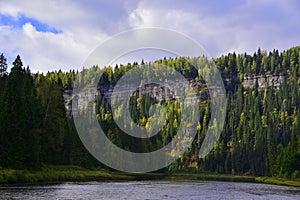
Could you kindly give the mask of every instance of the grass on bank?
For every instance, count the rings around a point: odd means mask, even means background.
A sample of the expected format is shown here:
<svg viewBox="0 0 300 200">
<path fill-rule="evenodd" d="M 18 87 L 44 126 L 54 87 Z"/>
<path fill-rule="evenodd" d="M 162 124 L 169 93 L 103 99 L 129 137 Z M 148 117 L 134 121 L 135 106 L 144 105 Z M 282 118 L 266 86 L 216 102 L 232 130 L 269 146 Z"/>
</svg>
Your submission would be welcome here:
<svg viewBox="0 0 300 200">
<path fill-rule="evenodd" d="M 133 178 L 124 174 L 116 174 L 109 172 L 105 170 L 91 170 L 76 166 L 45 166 L 40 170 L 34 171 L 22 170 L 4 169 L 0 169 L 0 184 L 4 185 L 7 184 L 26 184 L 47 183 L 68 181 L 90 181 L 119 180 L 129 180 Z"/>
<path fill-rule="evenodd" d="M 260 183 L 267 184 L 280 185 L 289 186 L 300 187 L 300 178 L 289 179 L 285 178 L 267 177 L 262 177 L 246 176 L 240 175 L 220 174 L 193 174 L 177 173 L 179 174 L 174 174 L 170 176 L 171 180 L 196 180 L 215 181 L 236 182 L 241 182 Z"/>
<path fill-rule="evenodd" d="M 201 173 L 174 173 L 176 174 L 172 174 L 169 178 L 175 180 L 196 180 L 213 181 L 217 181 L 236 182 L 255 182 L 255 177 L 249 176 L 244 176 L 225 174 L 219 174 Z"/>
<path fill-rule="evenodd" d="M 285 178 L 268 177 L 258 177 L 254 180 L 259 183 L 271 184 L 280 185 L 291 186 L 300 187 L 300 178 L 289 179 Z"/>
<path fill-rule="evenodd" d="M 114 172 L 108 171 L 104 169 L 96 169 L 92 170 L 76 166 L 49 166 L 47 165 L 36 171 L 21 170 L 5 169 L 0 169 L 0 185 L 11 185 L 18 184 L 16 185 L 33 184 L 41 184 L 56 183 L 68 181 L 102 181 L 121 180 L 125 181 L 138 180 L 169 180 L 173 181 L 190 180 L 218 181 L 237 182 L 245 182 L 260 183 L 281 185 L 292 186 L 300 187 L 300 178 L 291 179 L 283 178 L 263 177 L 245 176 L 241 175 L 219 174 L 204 173 L 190 172 L 176 172 L 171 174 L 157 173 L 132 173 Z"/>
</svg>

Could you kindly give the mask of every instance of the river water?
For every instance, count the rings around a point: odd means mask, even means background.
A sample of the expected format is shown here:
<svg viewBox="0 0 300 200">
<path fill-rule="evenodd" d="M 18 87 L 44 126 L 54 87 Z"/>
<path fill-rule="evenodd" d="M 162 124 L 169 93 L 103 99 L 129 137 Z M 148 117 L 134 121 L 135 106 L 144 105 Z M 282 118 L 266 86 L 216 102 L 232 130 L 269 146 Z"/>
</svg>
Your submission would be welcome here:
<svg viewBox="0 0 300 200">
<path fill-rule="evenodd" d="M 0 187 L 0 199 L 45 199 L 49 200 L 64 199 L 81 199 L 85 200 L 90 199 L 100 199 L 117 200 L 121 199 L 136 200 L 149 200 L 178 199 L 182 200 L 215 199 L 242 199 L 256 199 L 254 200 L 266 199 L 278 200 L 287 199 L 300 200 L 300 188 L 262 184 L 246 183 L 219 182 L 211 181 L 131 181 L 129 182 L 76 182 L 64 183 L 56 185 L 36 186 Z"/>
</svg>

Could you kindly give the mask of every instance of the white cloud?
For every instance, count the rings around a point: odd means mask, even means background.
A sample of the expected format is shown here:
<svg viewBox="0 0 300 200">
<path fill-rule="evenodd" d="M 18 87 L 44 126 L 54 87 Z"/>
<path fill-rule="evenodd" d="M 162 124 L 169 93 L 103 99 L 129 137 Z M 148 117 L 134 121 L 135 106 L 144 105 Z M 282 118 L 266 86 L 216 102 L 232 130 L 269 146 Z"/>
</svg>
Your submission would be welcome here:
<svg viewBox="0 0 300 200">
<path fill-rule="evenodd" d="M 154 9 L 148 9 L 144 6 L 143 8 L 139 7 L 129 16 L 129 21 L 132 27 L 162 27 L 174 30 L 180 32 L 189 36 L 197 41 L 207 49 L 210 54 L 212 49 L 214 50 L 219 49 L 225 50 L 228 45 L 232 43 L 234 38 L 230 37 L 228 28 L 225 27 L 222 21 L 213 17 L 209 18 L 200 17 L 197 13 L 192 13 L 188 11 L 176 10 Z M 222 40 L 221 44 L 218 40 Z"/>
<path fill-rule="evenodd" d="M 19 30 L 7 26 L 1 27 L 0 40 L 2 49 L 12 56 L 20 53 L 25 65 L 29 64 L 33 71 L 43 71 L 63 69 L 64 70 L 68 70 L 72 68 L 81 68 L 81 65 L 87 56 L 95 47 L 98 44 L 106 37 L 99 33 L 92 34 L 92 32 L 79 32 L 75 33 L 67 32 L 56 34 L 49 32 L 39 32 L 31 23 L 27 23 Z"/>
<path fill-rule="evenodd" d="M 50 32 L 40 32 L 30 23 L 26 23 L 20 28 L 14 28 L 8 25 L 0 25 L 0 38 L 1 50 L 9 57 L 14 57 L 20 53 L 25 65 L 29 64 L 34 71 L 45 71 L 59 69 L 69 70 L 71 68 L 80 68 L 85 59 L 101 42 L 119 32 L 133 28 L 152 27 L 168 28 L 186 34 L 204 46 L 208 53 L 215 57 L 232 51 L 253 53 L 259 47 L 268 50 L 276 48 L 282 50 L 299 44 L 300 22 L 299 4 L 297 0 L 280 1 L 262 0 L 249 0 L 241 1 L 229 0 L 225 2 L 221 1 L 196 1 L 192 0 L 188 3 L 184 1 L 165 0 L 163 1 L 149 0 L 134 1 L 128 0 L 124 1 L 120 0 L 109 1 L 99 0 L 56 0 L 46 1 L 24 0 L 11 0 L 9 1 L 0 1 L 0 13 L 18 18 L 21 14 L 37 20 L 61 31 L 58 35 Z"/>
<path fill-rule="evenodd" d="M 99 18 L 81 8 L 79 3 L 74 4 L 72 0 L 60 1 L 39 1 L 27 0 L 21 1 L 11 0 L 13 1 L 0 2 L 0 14 L 3 14 L 15 17 L 17 19 L 21 14 L 34 19 L 63 31 L 59 34 L 55 34 L 50 32 L 39 32 L 31 23 L 25 23 L 21 29 L 15 28 L 13 26 L 0 26 L 0 35 L 1 49 L 9 58 L 14 59 L 16 54 L 20 54 L 24 64 L 29 65 L 33 71 L 41 71 L 56 70 L 60 69 L 67 70 L 75 68 L 80 69 L 82 64 L 88 55 L 103 41 L 108 37 L 108 33 L 101 26 L 101 21 L 105 18 Z M 8 60 L 10 65 L 13 60 Z"/>
<path fill-rule="evenodd" d="M 295 45 L 299 45 L 299 36 L 300 28 L 298 24 L 300 17 L 297 7 L 299 7 L 295 1 L 252 1 L 229 2 L 219 3 L 214 3 L 210 3 L 193 2 L 195 7 L 178 6 L 176 0 L 174 3 L 167 1 L 164 3 L 160 1 L 159 6 L 151 6 L 159 2 L 155 1 L 141 1 L 136 9 L 129 15 L 129 24 L 133 27 L 151 27 L 155 26 L 173 29 L 188 35 L 193 38 L 201 44 L 207 49 L 208 53 L 215 57 L 225 53 L 234 51 L 242 53 L 247 52 L 251 53 L 257 50 L 259 47 L 267 50 L 278 49 L 282 50 Z"/>
</svg>

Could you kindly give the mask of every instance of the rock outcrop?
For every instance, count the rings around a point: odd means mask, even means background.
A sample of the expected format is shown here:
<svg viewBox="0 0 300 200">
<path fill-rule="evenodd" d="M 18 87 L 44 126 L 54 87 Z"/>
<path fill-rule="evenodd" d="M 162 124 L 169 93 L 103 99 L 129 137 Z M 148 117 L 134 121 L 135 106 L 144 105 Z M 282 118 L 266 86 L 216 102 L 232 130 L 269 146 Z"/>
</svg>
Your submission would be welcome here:
<svg viewBox="0 0 300 200">
<path fill-rule="evenodd" d="M 72 110 L 72 101 L 76 101 L 75 105 L 79 107 L 86 106 L 85 104 L 93 99 L 98 95 L 110 99 L 113 94 L 113 89 L 112 85 L 107 87 L 99 88 L 95 91 L 86 90 L 84 93 L 80 94 L 76 97 L 72 96 L 72 91 L 70 90 L 65 91 L 63 95 L 64 97 L 67 114 L 70 118 L 72 116 L 72 112 L 77 112 L 77 108 Z M 155 84 L 149 84 L 142 87 L 136 88 L 139 95 L 148 93 L 158 101 L 172 99 L 177 99 L 181 96 L 174 91 L 169 89 L 172 84 L 172 89 L 182 87 L 180 83 L 175 81 L 170 81 L 166 81 L 163 86 Z M 253 88 L 257 82 L 259 89 L 264 89 L 273 85 L 275 89 L 278 89 L 284 82 L 286 75 L 259 75 L 257 76 L 244 76 L 242 83 L 243 87 L 248 88 Z M 126 98 L 126 95 L 131 91 L 133 86 L 128 85 L 124 85 L 119 88 L 118 99 Z M 232 78 L 227 78 L 223 81 L 228 84 L 231 83 L 233 84 L 238 81 L 238 77 Z M 207 99 L 208 92 L 207 91 L 201 94 L 201 101 Z M 187 97 L 187 102 L 191 103 L 195 101 L 194 97 Z M 201 88 L 202 82 L 192 84 L 194 87 Z"/>
<path fill-rule="evenodd" d="M 284 79 L 287 77 L 284 75 L 260 75 L 256 76 L 245 76 L 243 79 L 242 83 L 243 87 L 248 88 L 246 87 L 253 88 L 255 85 L 257 81 L 258 87 L 260 89 L 264 89 L 271 86 L 274 86 L 275 89 L 279 89 L 279 87 L 284 83 Z"/>
</svg>

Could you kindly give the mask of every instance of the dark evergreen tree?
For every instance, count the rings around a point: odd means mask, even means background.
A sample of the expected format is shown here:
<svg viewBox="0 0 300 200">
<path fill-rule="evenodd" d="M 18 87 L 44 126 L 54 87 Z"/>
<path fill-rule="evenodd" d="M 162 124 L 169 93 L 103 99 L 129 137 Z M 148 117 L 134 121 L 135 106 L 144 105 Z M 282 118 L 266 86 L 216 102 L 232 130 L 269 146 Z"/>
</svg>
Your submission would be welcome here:
<svg viewBox="0 0 300 200">
<path fill-rule="evenodd" d="M 1 78 L 7 75 L 7 66 L 6 59 L 2 53 L 0 56 L 0 78 Z"/>
<path fill-rule="evenodd" d="M 31 75 L 22 67 L 23 65 L 20 57 L 18 56 L 14 62 L 10 73 L 5 83 L 4 90 L 1 97 L 0 103 L 2 106 L 0 113 L 0 146 L 1 150 L 0 155 L 0 165 L 4 167 L 19 168 L 35 168 L 39 167 L 39 159 L 40 147 L 39 138 L 40 126 L 39 120 L 40 118 L 39 105 L 37 101 L 34 84 Z"/>
</svg>

